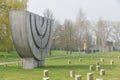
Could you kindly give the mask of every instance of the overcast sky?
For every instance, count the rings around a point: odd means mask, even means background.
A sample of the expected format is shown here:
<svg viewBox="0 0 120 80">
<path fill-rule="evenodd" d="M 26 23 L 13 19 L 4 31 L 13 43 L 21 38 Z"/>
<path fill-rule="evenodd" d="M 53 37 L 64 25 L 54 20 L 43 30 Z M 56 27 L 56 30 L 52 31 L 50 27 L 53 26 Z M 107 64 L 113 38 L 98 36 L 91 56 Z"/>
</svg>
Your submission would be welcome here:
<svg viewBox="0 0 120 80">
<path fill-rule="evenodd" d="M 115 21 L 120 21 L 120 0 L 29 0 L 28 6 L 28 10 L 32 12 L 36 13 L 40 15 L 44 12 L 44 10 L 48 8 L 49 9 L 52 11 L 55 17 L 56 18 L 62 22 L 65 20 L 63 19 L 70 19 L 74 21 L 75 21 L 76 18 L 79 10 L 81 8 L 85 14 L 87 18 L 88 19 L 92 21 L 96 21 L 101 17 L 106 20 Z"/>
</svg>

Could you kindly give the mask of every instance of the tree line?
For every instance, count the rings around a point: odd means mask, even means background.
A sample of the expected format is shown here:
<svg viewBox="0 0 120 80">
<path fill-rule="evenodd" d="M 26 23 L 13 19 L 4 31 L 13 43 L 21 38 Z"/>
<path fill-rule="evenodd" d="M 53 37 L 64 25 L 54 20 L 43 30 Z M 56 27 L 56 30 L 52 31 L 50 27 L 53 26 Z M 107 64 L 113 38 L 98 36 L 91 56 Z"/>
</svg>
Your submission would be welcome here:
<svg viewBox="0 0 120 80">
<path fill-rule="evenodd" d="M 66 50 L 68 54 L 68 50 L 70 53 L 74 50 L 80 51 L 87 50 L 93 50 L 100 51 L 102 52 L 115 50 L 120 49 L 120 21 L 109 21 L 102 19 L 104 18 L 99 18 L 99 20 L 95 22 L 88 20 L 81 8 L 79 11 L 75 22 L 73 22 L 69 19 L 64 20 L 64 23 L 62 24 L 57 20 L 55 21 L 54 26 L 54 31 L 53 38 L 52 49 L 62 50 Z"/>
</svg>

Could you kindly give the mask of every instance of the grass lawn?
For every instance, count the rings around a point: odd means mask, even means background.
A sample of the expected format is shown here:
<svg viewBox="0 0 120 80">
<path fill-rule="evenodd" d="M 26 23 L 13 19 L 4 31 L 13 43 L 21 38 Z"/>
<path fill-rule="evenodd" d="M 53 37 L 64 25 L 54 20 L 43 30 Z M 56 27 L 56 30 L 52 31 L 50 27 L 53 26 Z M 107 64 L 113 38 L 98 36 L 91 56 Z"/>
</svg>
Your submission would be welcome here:
<svg viewBox="0 0 120 80">
<path fill-rule="evenodd" d="M 77 52 L 75 52 L 70 55 L 65 54 L 65 52 L 63 51 L 52 51 L 52 56 L 46 58 L 45 65 L 46 66 L 30 70 L 26 70 L 22 69 L 21 64 L 11 64 L 6 67 L 5 67 L 2 65 L 0 65 L 0 80 L 42 80 L 43 76 L 43 70 L 49 70 L 49 74 L 50 80 L 75 80 L 74 78 L 70 78 L 69 74 L 70 70 L 75 70 L 76 74 L 78 74 L 82 75 L 82 80 L 86 80 L 86 76 L 88 72 L 92 72 L 94 80 L 97 78 L 103 78 L 105 80 L 120 80 L 120 60 L 118 60 L 118 56 L 120 56 L 120 52 L 110 52 L 106 53 L 88 54 L 82 54 L 81 52 L 80 57 L 78 57 L 79 55 Z M 0 52 L 0 63 L 5 62 L 13 62 L 22 60 L 18 57 L 18 56 L 16 52 L 10 53 L 9 54 L 6 52 Z M 101 68 L 106 70 L 106 75 L 104 76 L 100 76 L 98 71 L 95 70 L 96 64 L 99 60 Z M 89 70 L 89 65 L 94 65 L 94 70 L 92 71 Z M 100 62 L 100 58 L 104 58 L 105 60 L 104 62 Z M 114 61 L 114 65 L 110 65 L 110 61 L 112 60 Z M 69 60 L 71 60 L 71 64 L 67 64 L 68 59 Z M 82 58 L 82 62 L 79 61 L 79 58 Z"/>
</svg>

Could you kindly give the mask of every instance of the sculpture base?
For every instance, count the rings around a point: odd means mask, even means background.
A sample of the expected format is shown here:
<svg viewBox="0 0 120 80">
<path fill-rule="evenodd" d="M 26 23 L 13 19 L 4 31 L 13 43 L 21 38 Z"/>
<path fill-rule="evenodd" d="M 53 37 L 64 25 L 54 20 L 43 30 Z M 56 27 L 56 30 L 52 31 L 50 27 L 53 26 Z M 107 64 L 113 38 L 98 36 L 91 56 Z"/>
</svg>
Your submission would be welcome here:
<svg viewBox="0 0 120 80">
<path fill-rule="evenodd" d="M 32 69 L 37 67 L 44 66 L 44 60 L 41 60 L 39 61 L 33 58 L 24 58 L 23 57 L 22 62 L 23 69 Z"/>
</svg>

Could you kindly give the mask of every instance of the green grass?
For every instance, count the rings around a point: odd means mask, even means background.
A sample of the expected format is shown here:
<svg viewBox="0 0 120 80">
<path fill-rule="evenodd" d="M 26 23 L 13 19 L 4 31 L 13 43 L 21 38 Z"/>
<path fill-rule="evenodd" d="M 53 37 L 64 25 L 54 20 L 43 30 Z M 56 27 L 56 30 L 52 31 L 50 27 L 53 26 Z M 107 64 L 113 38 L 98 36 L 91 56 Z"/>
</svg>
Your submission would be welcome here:
<svg viewBox="0 0 120 80">
<path fill-rule="evenodd" d="M 92 72 L 94 77 L 94 80 L 97 78 L 103 78 L 105 80 L 120 80 L 120 60 L 118 60 L 118 56 L 120 56 L 120 52 L 110 52 L 106 53 L 90 54 L 81 54 L 80 53 L 80 57 L 78 57 L 79 54 L 76 52 L 75 52 L 72 54 L 67 55 L 64 51 L 52 51 L 52 56 L 46 58 L 45 65 L 46 66 L 30 70 L 26 70 L 22 69 L 21 64 L 17 65 L 18 64 L 11 64 L 6 67 L 2 66 L 0 66 L 0 80 L 42 80 L 43 76 L 43 70 L 49 70 L 49 74 L 50 80 L 74 80 L 74 78 L 70 78 L 69 75 L 70 70 L 75 70 L 76 74 L 78 74 L 82 75 L 82 80 L 86 80 L 86 75 L 88 72 Z M 12 62 L 16 61 L 21 60 L 18 56 L 16 52 L 9 54 L 5 52 L 0 52 L 0 62 Z M 101 76 L 99 75 L 99 71 L 94 70 L 92 71 L 89 70 L 89 65 L 93 64 L 95 69 L 96 64 L 97 61 L 100 61 L 100 58 L 104 58 L 105 60 L 105 62 L 100 62 L 101 69 L 102 68 L 106 70 L 106 74 L 105 76 Z M 114 60 L 114 65 L 110 65 L 110 60 Z M 67 62 L 69 60 L 73 61 L 72 62 L 72 63 L 68 65 Z M 79 62 L 79 58 L 82 58 L 84 60 L 81 62 Z M 7 57 L 4 57 L 5 56 Z"/>
<path fill-rule="evenodd" d="M 6 53 L 8 52 L 0 52 L 0 62 L 6 62 L 19 61 L 20 59 L 16 52 Z"/>
</svg>

